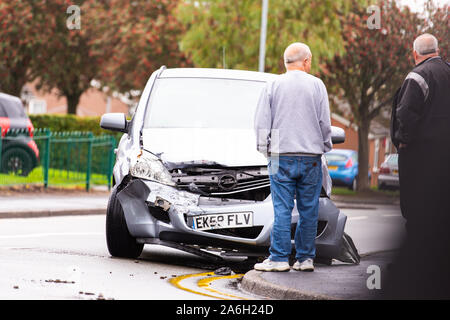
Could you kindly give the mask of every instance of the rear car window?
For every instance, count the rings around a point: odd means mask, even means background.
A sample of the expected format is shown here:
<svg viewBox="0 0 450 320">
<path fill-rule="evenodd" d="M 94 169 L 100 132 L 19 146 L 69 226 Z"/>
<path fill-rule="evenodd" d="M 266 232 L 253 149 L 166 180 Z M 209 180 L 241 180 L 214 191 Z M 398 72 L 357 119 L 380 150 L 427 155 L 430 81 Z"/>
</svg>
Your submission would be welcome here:
<svg viewBox="0 0 450 320">
<path fill-rule="evenodd" d="M 398 154 L 393 154 L 392 156 L 391 154 L 387 160 L 388 163 L 391 164 L 397 164 L 398 160 Z"/>
<path fill-rule="evenodd" d="M 0 117 L 7 117 L 6 111 L 4 109 L 2 103 L 1 105 L 1 100 L 0 102 Z"/>
<path fill-rule="evenodd" d="M 343 154 L 338 154 L 335 153 L 331 154 L 325 154 L 327 161 L 345 161 L 347 158 L 347 156 Z"/>
<path fill-rule="evenodd" d="M 2 117 L 17 118 L 26 118 L 26 115 L 21 103 L 15 101 L 11 101 L 6 99 L 0 99 L 0 116 Z"/>
</svg>

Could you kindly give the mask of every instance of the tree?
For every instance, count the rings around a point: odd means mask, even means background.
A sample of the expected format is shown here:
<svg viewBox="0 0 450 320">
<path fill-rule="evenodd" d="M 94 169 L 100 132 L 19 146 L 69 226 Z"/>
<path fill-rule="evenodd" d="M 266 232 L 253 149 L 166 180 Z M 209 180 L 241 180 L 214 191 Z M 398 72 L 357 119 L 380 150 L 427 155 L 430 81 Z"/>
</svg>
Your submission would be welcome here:
<svg viewBox="0 0 450 320">
<path fill-rule="evenodd" d="M 174 9 L 180 1 L 176 0 L 136 0 L 131 2 L 127 0 L 112 0 L 107 2 L 108 6 L 107 10 L 96 10 L 97 19 L 102 18 L 108 21 L 109 30 L 105 30 L 103 42 L 114 42 L 114 51 L 102 69 L 98 79 L 104 84 L 113 89 L 124 93 L 134 90 L 141 90 L 145 85 L 151 73 L 164 65 L 171 67 L 187 67 L 192 64 L 180 50 L 178 43 L 178 38 L 184 31 L 183 27 L 173 14 Z"/>
<path fill-rule="evenodd" d="M 449 17 L 450 5 L 445 3 L 442 7 L 438 7 L 434 1 L 430 0 L 425 3 L 427 15 L 425 19 L 425 30 L 423 31 L 433 34 L 438 40 L 440 49 L 439 54 L 444 60 L 444 61 L 448 61 L 450 54 L 450 22 Z"/>
<path fill-rule="evenodd" d="M 33 72 L 39 76 L 37 88 L 46 91 L 50 91 L 55 88 L 58 90 L 58 95 L 67 99 L 68 114 L 76 114 L 77 107 L 82 94 L 91 87 L 90 83 L 99 73 L 105 61 L 112 55 L 113 45 L 105 40 L 103 35 L 108 28 L 107 21 L 99 19 L 96 15 L 98 10 L 102 8 L 102 3 L 91 0 L 78 1 L 80 12 L 80 29 L 68 29 L 68 20 L 75 12 L 67 14 L 67 9 L 71 4 L 64 0 L 46 0 L 47 19 L 49 24 L 48 35 L 44 50 L 40 50 L 40 56 L 33 65 Z"/>
<path fill-rule="evenodd" d="M 369 29 L 367 23 L 368 15 L 365 8 L 354 1 L 349 14 L 341 16 L 343 27 L 343 36 L 345 53 L 327 60 L 323 65 L 321 76 L 333 96 L 348 103 L 353 115 L 353 122 L 357 124 L 359 143 L 358 147 L 359 169 L 357 184 L 359 190 L 368 189 L 368 167 L 369 145 L 368 138 L 370 124 L 373 118 L 377 116 L 382 109 L 391 105 L 394 93 L 402 83 L 406 75 L 414 65 L 412 58 L 412 42 L 420 32 L 423 21 L 407 7 L 399 8 L 393 0 L 378 2 L 381 13 L 381 28 Z"/>
<path fill-rule="evenodd" d="M 176 11 L 177 17 L 183 22 L 187 30 L 181 41 L 181 49 L 190 56 L 197 67 L 228 68 L 258 70 L 258 60 L 261 11 L 261 1 L 249 0 L 208 0 L 204 1 L 182 1 Z M 341 25 L 337 13 L 345 13 L 348 9 L 349 0 L 313 2 L 304 0 L 270 0 L 269 9 L 266 54 L 265 71 L 277 73 L 284 72 L 284 63 L 282 58 L 284 50 L 290 43 L 298 41 L 307 43 L 311 48 L 313 55 L 313 72 L 317 72 L 319 67 L 318 61 L 325 57 L 330 57 L 342 51 Z"/>
<path fill-rule="evenodd" d="M 35 76 L 30 69 L 33 62 L 39 55 L 39 50 L 46 41 L 46 36 L 39 30 L 47 30 L 49 25 L 45 15 L 44 1 L 25 0 L 9 1 L 0 0 L 0 87 L 0 91 L 16 96 L 20 96 L 22 88 L 26 83 L 33 80 Z"/>
</svg>

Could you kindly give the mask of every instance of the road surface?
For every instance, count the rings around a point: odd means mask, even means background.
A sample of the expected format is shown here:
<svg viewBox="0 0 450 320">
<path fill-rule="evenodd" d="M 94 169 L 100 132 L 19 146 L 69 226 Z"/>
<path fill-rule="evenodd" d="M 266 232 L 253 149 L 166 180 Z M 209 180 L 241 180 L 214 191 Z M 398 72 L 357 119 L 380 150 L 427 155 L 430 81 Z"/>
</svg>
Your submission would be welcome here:
<svg viewBox="0 0 450 320">
<path fill-rule="evenodd" d="M 92 215 L 90 216 L 71 216 L 31 218 L 0 219 L 0 299 L 150 299 L 154 300 L 245 299 L 264 299 L 240 290 L 239 284 L 240 274 L 220 276 L 212 272 L 219 267 L 190 254 L 173 249 L 154 245 L 145 245 L 143 254 L 136 260 L 113 258 L 109 255 L 105 240 L 105 215 Z M 377 205 L 358 208 L 345 208 L 341 209 L 348 217 L 346 231 L 353 239 L 360 253 L 365 254 L 370 252 L 397 249 L 404 229 L 404 221 L 400 214 L 398 207 Z"/>
</svg>

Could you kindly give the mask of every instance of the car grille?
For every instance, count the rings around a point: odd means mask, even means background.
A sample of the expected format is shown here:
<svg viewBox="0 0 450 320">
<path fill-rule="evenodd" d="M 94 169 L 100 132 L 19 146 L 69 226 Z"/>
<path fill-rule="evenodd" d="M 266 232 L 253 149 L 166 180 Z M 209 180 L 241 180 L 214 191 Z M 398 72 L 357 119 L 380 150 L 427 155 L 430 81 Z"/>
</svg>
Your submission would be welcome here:
<svg viewBox="0 0 450 320">
<path fill-rule="evenodd" d="M 205 232 L 211 233 L 228 236 L 244 238 L 249 239 L 254 239 L 258 237 L 261 232 L 263 228 L 263 226 L 253 226 L 253 227 L 231 228 L 225 229 L 221 229 L 209 230 Z"/>
<path fill-rule="evenodd" d="M 148 209 L 149 209 L 149 213 L 156 219 L 163 222 L 168 223 L 170 223 L 170 218 L 168 212 L 164 211 L 162 208 L 153 206 L 147 203 Z"/>
</svg>

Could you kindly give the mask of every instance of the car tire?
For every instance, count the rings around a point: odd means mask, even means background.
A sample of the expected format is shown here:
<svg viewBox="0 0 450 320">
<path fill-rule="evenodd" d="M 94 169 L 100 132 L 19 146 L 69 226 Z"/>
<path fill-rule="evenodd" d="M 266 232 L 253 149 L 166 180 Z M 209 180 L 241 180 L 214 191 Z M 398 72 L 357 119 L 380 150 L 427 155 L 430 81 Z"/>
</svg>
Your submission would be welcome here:
<svg viewBox="0 0 450 320">
<path fill-rule="evenodd" d="M 29 153 L 25 149 L 18 147 L 13 147 L 6 150 L 2 155 L 2 164 L 1 169 L 2 167 L 2 172 L 7 173 L 11 173 L 16 174 L 22 176 L 27 176 L 32 171 L 33 167 L 33 160 Z"/>
<path fill-rule="evenodd" d="M 135 238 L 130 235 L 126 222 L 122 207 L 117 197 L 117 189 L 115 186 L 110 196 L 107 208 L 106 221 L 106 240 L 109 253 L 114 257 L 131 258 L 136 258 L 140 256 L 143 250 L 144 244 L 137 243 Z"/>
<path fill-rule="evenodd" d="M 357 177 L 356 175 L 352 182 L 348 187 L 349 190 L 356 191 L 357 189 Z"/>
</svg>

